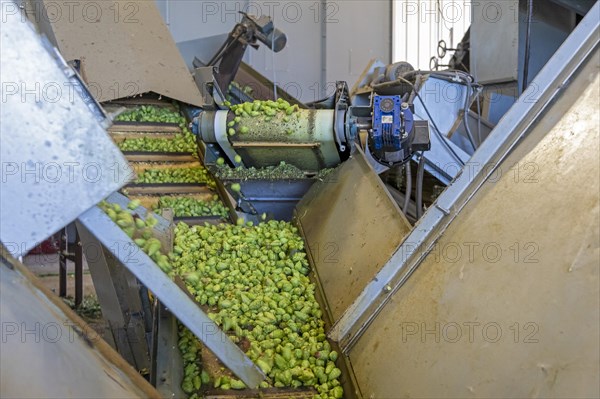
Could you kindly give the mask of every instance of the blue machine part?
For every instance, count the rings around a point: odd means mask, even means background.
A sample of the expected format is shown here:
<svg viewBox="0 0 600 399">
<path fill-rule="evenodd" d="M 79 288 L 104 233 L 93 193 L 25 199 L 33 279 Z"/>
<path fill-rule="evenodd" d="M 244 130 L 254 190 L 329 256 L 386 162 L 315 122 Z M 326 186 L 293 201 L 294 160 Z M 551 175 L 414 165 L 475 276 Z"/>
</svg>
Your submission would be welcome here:
<svg viewBox="0 0 600 399">
<path fill-rule="evenodd" d="M 197 118 L 196 116 L 193 120 L 192 118 L 191 127 L 191 132 L 195 135 L 197 136 L 200 135 L 199 120 L 198 116 Z"/>
<path fill-rule="evenodd" d="M 199 123 L 199 116 L 204 111 L 200 108 L 192 106 L 183 106 L 182 109 L 184 115 L 187 120 L 190 121 L 190 128 L 193 134 L 198 135 L 200 130 Z"/>
<path fill-rule="evenodd" d="M 402 101 L 400 96 L 375 96 L 373 107 L 373 120 L 372 127 L 373 131 L 372 136 L 375 150 L 380 150 L 384 149 L 391 150 L 400 150 L 402 141 L 408 137 L 408 133 L 412 130 L 413 124 L 413 115 L 409 108 L 402 109 Z"/>
</svg>

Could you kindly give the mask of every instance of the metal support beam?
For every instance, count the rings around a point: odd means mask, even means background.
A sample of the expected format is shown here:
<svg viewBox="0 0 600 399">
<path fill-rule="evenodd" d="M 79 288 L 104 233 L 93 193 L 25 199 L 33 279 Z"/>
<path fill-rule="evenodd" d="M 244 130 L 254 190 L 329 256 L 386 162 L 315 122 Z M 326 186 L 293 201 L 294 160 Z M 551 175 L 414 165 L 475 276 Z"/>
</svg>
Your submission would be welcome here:
<svg viewBox="0 0 600 399">
<path fill-rule="evenodd" d="M 69 247 L 69 242 L 68 227 L 64 227 L 61 232 L 59 238 L 59 297 L 66 297 L 68 294 L 68 261 L 74 262 L 74 269 L 75 285 L 74 283 L 75 292 L 74 296 L 75 300 L 75 307 L 81 305 L 83 298 L 83 253 L 78 232 L 76 234 L 75 247 Z"/>
<path fill-rule="evenodd" d="M 148 346 L 145 337 L 145 325 L 137 281 L 126 269 L 121 266 L 117 258 L 108 250 L 83 226 L 78 223 L 78 231 L 82 238 L 83 247 L 103 314 L 109 325 L 110 330 L 105 332 L 106 340 L 133 366 L 142 374 L 148 374 L 150 365 Z M 128 247 L 124 257 L 135 248 Z"/>
<path fill-rule="evenodd" d="M 68 244 L 67 229 L 66 227 L 61 230 L 59 240 L 59 296 L 63 298 L 67 296 L 67 272 Z"/>
<path fill-rule="evenodd" d="M 550 0 L 553 2 L 560 5 L 565 8 L 581 15 L 586 15 L 594 4 L 596 0 Z"/>
<path fill-rule="evenodd" d="M 81 240 L 78 232 L 76 235 L 76 241 L 74 251 L 75 277 L 75 305 L 76 307 L 81 305 L 83 298 L 83 250 Z"/>
<path fill-rule="evenodd" d="M 155 338 L 155 368 L 151 377 L 155 381 L 154 385 L 159 392 L 166 398 L 172 395 L 176 398 L 186 397 L 185 393 L 181 389 L 181 382 L 183 378 L 183 364 L 181 356 L 177 356 L 178 332 L 177 319 L 162 304 L 158 303 L 157 308 L 156 328 L 153 335 Z"/>
</svg>

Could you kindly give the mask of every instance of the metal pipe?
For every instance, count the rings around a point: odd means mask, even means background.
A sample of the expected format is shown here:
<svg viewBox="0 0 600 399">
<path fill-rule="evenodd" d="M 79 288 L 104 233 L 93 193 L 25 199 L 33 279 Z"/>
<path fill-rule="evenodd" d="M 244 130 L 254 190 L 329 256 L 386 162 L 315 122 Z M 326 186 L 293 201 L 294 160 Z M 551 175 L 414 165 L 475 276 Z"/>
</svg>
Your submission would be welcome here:
<svg viewBox="0 0 600 399">
<path fill-rule="evenodd" d="M 477 95 L 475 99 L 477 105 L 478 125 L 477 136 L 479 145 L 481 145 L 483 138 L 482 140 L 481 133 L 481 108 L 479 96 L 480 96 L 481 92 L 482 91 L 478 90 Z"/>
<path fill-rule="evenodd" d="M 406 176 L 406 189 L 403 207 L 402 209 L 403 213 L 407 214 L 411 196 L 412 190 L 412 179 L 411 164 L 410 160 L 405 164 Z"/>
<path fill-rule="evenodd" d="M 423 189 L 424 171 L 425 159 L 422 152 L 420 154 L 418 166 L 417 170 L 416 183 L 416 211 L 417 219 L 420 219 L 423 213 L 423 202 L 422 197 Z"/>
<path fill-rule="evenodd" d="M 396 203 L 397 203 L 400 208 L 404 202 L 405 195 L 397 189 L 391 185 L 386 183 L 386 188 Z M 410 223 L 413 224 L 417 221 L 416 214 L 416 210 L 412 203 L 409 206 L 405 215 Z"/>
</svg>

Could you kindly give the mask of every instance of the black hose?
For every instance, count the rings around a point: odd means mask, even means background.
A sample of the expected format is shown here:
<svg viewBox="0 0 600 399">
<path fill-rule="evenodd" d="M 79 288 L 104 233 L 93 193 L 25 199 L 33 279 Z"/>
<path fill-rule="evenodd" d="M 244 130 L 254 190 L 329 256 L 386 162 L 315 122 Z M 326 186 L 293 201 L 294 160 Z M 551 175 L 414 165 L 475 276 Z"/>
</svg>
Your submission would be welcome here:
<svg viewBox="0 0 600 399">
<path fill-rule="evenodd" d="M 386 187 L 392 198 L 397 205 L 401 207 L 404 202 L 404 194 L 394 187 L 386 183 Z M 413 224 L 417 222 L 416 215 L 416 209 L 409 204 L 409 207 L 405 215 L 411 224 Z"/>
<path fill-rule="evenodd" d="M 416 97 L 416 93 L 418 89 L 419 90 L 422 80 L 422 75 L 417 75 L 415 78 L 415 83 L 414 83 L 412 92 L 410 94 L 408 101 L 409 104 L 414 104 L 414 98 Z"/>
<path fill-rule="evenodd" d="M 423 191 L 424 173 L 425 159 L 421 151 L 417 170 L 416 183 L 416 211 L 417 219 L 420 219 L 423 214 L 423 199 L 422 201 Z"/>
<path fill-rule="evenodd" d="M 471 79 L 471 81 L 475 81 L 474 77 L 470 74 L 464 71 L 460 70 L 452 70 L 448 70 L 440 71 L 432 71 L 416 70 L 407 72 L 399 76 L 399 78 L 406 78 L 416 74 L 417 75 L 428 75 L 446 78 L 446 79 L 450 78 L 451 79 L 458 75 L 462 75 L 463 79 L 466 77 Z"/>
<path fill-rule="evenodd" d="M 406 176 L 406 189 L 403 207 L 402 209 L 403 213 L 407 214 L 410 200 L 412 192 L 412 177 L 411 166 L 411 162 L 410 160 L 405 164 Z"/>
<path fill-rule="evenodd" d="M 459 76 L 465 83 L 467 87 L 467 92 L 465 98 L 465 103 L 463 117 L 463 121 L 465 125 L 465 129 L 467 136 L 467 138 L 474 150 L 477 150 L 477 145 L 468 123 L 469 111 L 469 100 L 470 96 L 473 91 L 472 85 L 473 77 L 469 74 L 462 71 L 455 71 L 451 72 L 445 71 L 441 71 L 430 74 L 433 76 L 437 75 L 447 77 L 455 77 Z"/>
<path fill-rule="evenodd" d="M 529 64 L 531 45 L 531 31 L 533 8 L 533 0 L 528 0 L 528 5 L 527 22 L 525 42 L 525 48 L 524 63 L 523 72 L 522 93 L 527 89 L 528 83 Z"/>
</svg>

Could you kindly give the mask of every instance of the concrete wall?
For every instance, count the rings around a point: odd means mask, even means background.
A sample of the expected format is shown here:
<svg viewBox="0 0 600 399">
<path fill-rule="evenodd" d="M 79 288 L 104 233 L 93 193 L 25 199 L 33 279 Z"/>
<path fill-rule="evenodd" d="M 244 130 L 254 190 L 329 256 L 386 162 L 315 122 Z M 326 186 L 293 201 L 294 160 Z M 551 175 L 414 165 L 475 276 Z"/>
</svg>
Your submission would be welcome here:
<svg viewBox="0 0 600 399">
<path fill-rule="evenodd" d="M 304 101 L 313 101 L 332 93 L 334 81 L 345 80 L 352 85 L 370 59 L 375 57 L 387 62 L 391 62 L 391 25 L 392 11 L 391 0 L 374 0 L 367 2 L 355 0 L 339 0 L 335 1 L 319 0 L 275 1 L 216 1 L 156 0 L 157 5 L 175 40 L 178 44 L 194 40 L 228 34 L 241 17 L 238 11 L 244 11 L 253 14 L 264 14 L 273 17 L 276 26 L 288 35 L 288 45 L 284 50 L 274 55 L 262 47 L 258 50 L 251 49 L 247 51 L 245 60 L 253 67 Z M 219 43 L 222 38 L 215 38 L 211 43 Z"/>
</svg>

